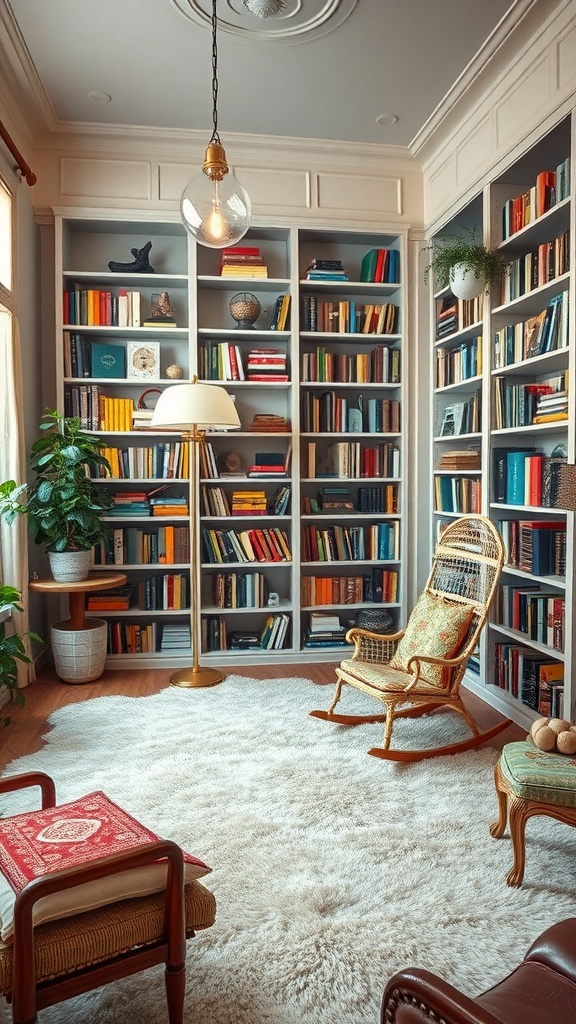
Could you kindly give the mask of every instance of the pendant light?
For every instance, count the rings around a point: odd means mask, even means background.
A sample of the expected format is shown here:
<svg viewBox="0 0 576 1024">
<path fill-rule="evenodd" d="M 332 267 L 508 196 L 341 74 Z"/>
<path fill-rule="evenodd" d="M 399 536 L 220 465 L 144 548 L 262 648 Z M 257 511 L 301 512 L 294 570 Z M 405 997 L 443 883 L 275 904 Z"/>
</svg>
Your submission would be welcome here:
<svg viewBox="0 0 576 1024">
<path fill-rule="evenodd" d="M 213 132 L 206 151 L 201 173 L 190 181 L 183 192 L 180 204 L 181 216 L 185 227 L 198 243 L 213 248 L 223 248 L 236 242 L 244 236 L 250 224 L 251 203 L 246 191 L 230 171 L 218 131 L 217 27 L 216 0 L 212 1 L 212 86 L 213 108 Z"/>
</svg>

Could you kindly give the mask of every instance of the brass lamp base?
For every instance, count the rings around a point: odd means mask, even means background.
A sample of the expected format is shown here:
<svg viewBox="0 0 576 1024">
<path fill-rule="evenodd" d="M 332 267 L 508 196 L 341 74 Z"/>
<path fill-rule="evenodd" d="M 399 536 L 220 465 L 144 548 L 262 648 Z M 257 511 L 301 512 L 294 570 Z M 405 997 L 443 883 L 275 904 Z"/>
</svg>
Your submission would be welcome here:
<svg viewBox="0 0 576 1024">
<path fill-rule="evenodd" d="M 225 676 L 222 672 L 216 669 L 195 666 L 188 668 L 182 669 L 173 674 L 170 678 L 170 685 L 186 688 L 199 687 L 207 687 L 219 684 L 224 680 Z"/>
</svg>

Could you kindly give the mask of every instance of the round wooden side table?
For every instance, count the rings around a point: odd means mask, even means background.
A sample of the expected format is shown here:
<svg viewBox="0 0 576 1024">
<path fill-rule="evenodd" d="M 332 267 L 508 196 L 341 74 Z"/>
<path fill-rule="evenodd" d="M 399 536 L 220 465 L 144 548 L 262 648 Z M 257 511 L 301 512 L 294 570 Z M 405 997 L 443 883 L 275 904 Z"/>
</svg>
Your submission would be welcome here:
<svg viewBox="0 0 576 1024">
<path fill-rule="evenodd" d="M 59 582 L 52 579 L 31 580 L 29 585 L 32 590 L 50 594 L 69 594 L 69 619 L 51 625 L 51 640 L 55 666 L 59 678 L 65 682 L 76 683 L 93 681 L 101 675 L 105 667 L 107 640 L 107 624 L 105 620 L 85 617 L 85 594 L 102 591 L 124 585 L 127 581 L 126 574 L 118 572 L 92 572 L 85 580 L 74 582 Z"/>
</svg>

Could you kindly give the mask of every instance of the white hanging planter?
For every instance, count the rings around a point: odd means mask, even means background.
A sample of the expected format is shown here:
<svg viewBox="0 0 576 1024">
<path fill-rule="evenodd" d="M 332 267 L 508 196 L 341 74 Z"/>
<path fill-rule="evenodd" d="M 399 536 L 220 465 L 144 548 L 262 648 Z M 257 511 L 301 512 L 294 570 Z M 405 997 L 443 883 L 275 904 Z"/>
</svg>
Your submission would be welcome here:
<svg viewBox="0 0 576 1024">
<path fill-rule="evenodd" d="M 450 287 L 453 293 L 457 298 L 466 299 L 472 299 L 477 297 L 486 289 L 486 278 L 484 273 L 477 277 L 474 270 L 461 263 L 457 263 L 450 269 Z"/>
</svg>

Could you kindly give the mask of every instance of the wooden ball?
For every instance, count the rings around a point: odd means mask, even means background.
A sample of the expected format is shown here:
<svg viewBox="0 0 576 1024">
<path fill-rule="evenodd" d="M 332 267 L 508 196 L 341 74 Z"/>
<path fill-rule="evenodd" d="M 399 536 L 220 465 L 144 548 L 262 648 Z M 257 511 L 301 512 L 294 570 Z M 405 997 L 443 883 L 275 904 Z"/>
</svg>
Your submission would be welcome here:
<svg viewBox="0 0 576 1024">
<path fill-rule="evenodd" d="M 556 745 L 557 737 L 556 733 L 547 725 L 543 725 L 536 730 L 533 725 L 531 732 L 532 738 L 537 747 L 542 750 L 548 752 L 553 751 Z"/>
<path fill-rule="evenodd" d="M 562 719 L 550 719 L 547 726 L 557 734 L 568 731 L 570 728 L 570 722 Z"/>
<path fill-rule="evenodd" d="M 576 731 L 570 729 L 559 734 L 557 738 L 557 748 L 560 753 L 571 755 L 576 754 Z"/>
</svg>

